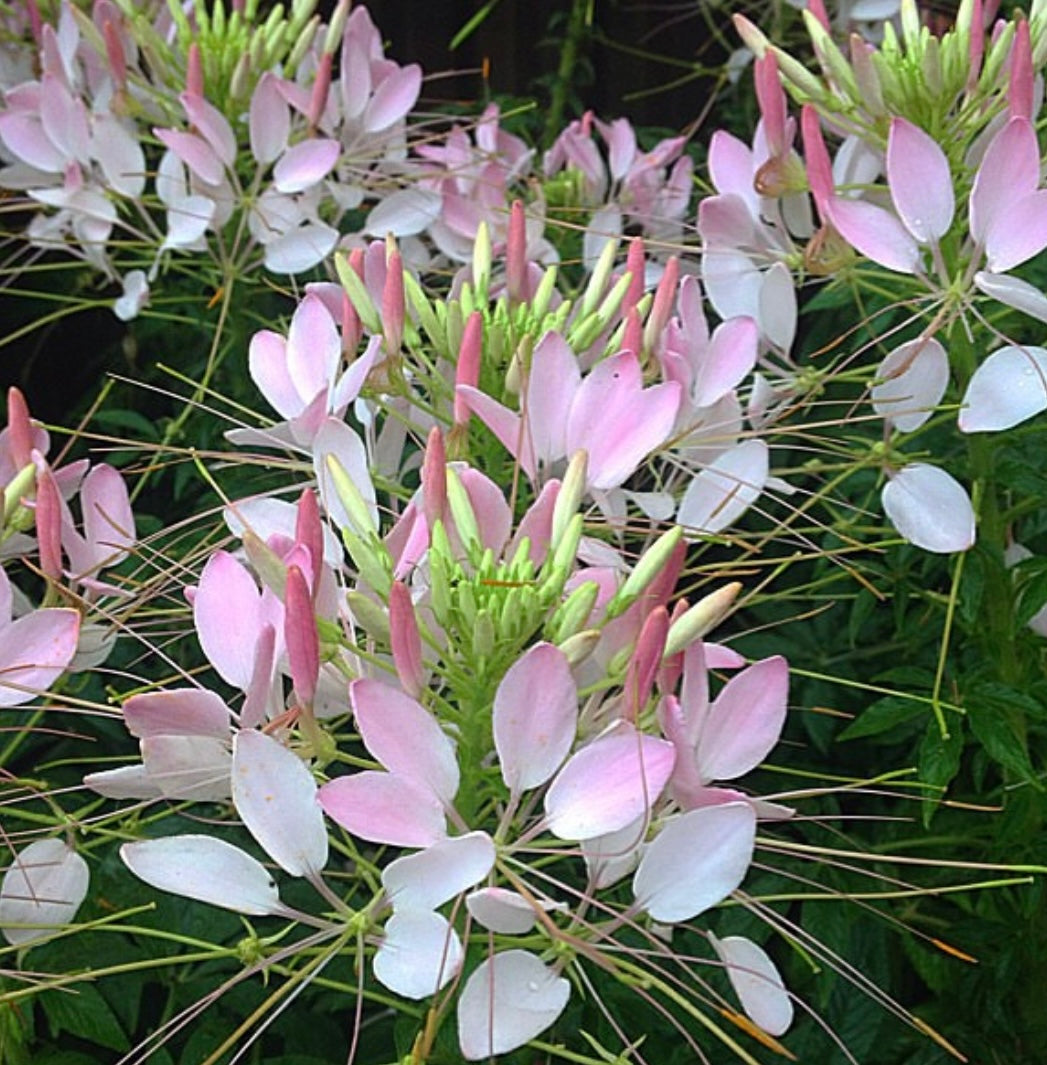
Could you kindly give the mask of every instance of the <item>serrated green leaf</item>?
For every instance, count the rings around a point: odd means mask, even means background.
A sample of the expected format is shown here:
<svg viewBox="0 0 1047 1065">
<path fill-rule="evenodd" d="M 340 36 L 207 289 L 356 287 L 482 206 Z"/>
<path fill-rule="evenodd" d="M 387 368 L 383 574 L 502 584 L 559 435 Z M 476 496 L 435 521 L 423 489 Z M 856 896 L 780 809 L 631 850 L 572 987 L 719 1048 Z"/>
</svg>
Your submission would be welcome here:
<svg viewBox="0 0 1047 1065">
<path fill-rule="evenodd" d="M 87 983 L 79 985 L 74 991 L 52 991 L 40 995 L 40 1001 L 52 1035 L 70 1034 L 115 1051 L 126 1051 L 129 1047 L 129 1040 L 111 1008 L 97 988 Z"/>
</svg>

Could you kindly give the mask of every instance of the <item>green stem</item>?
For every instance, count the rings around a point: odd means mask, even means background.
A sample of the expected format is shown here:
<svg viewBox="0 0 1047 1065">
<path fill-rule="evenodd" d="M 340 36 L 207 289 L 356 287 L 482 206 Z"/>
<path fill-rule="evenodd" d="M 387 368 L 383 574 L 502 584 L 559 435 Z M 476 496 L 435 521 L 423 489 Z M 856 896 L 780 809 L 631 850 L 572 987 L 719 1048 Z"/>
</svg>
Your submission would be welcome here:
<svg viewBox="0 0 1047 1065">
<path fill-rule="evenodd" d="M 553 86 L 543 139 L 546 146 L 550 146 L 563 128 L 569 88 L 577 61 L 581 43 L 586 33 L 591 17 L 591 0 L 573 0 L 560 56 L 560 61 Z"/>
</svg>

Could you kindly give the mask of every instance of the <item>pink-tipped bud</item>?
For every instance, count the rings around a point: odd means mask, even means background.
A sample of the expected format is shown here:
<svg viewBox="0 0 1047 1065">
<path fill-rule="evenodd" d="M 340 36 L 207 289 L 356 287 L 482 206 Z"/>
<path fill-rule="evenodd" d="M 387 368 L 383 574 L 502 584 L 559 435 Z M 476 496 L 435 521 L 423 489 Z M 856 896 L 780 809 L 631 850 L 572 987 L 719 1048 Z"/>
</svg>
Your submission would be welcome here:
<svg viewBox="0 0 1047 1065">
<path fill-rule="evenodd" d="M 26 7 L 29 18 L 30 27 L 33 39 L 37 46 L 40 46 L 42 42 L 43 26 L 42 18 L 36 0 L 26 0 Z"/>
<path fill-rule="evenodd" d="M 985 12 L 982 0 L 973 0 L 971 7 L 971 14 L 969 30 L 968 61 L 968 73 L 967 82 L 965 87 L 967 92 L 972 92 L 977 85 L 981 71 L 985 45 Z"/>
<path fill-rule="evenodd" d="M 809 186 L 822 221 L 827 221 L 827 206 L 833 195 L 834 185 L 830 158 L 822 135 L 819 116 L 812 105 L 808 104 L 803 107 L 801 115 L 801 129 Z"/>
<path fill-rule="evenodd" d="M 61 538 L 62 516 L 59 490 L 50 469 L 46 469 L 37 476 L 35 516 L 40 568 L 44 575 L 51 581 L 60 581 L 62 574 L 62 559 Z"/>
<path fill-rule="evenodd" d="M 787 111 L 785 94 L 779 78 L 777 61 L 774 53 L 770 51 L 754 62 L 754 80 L 759 110 L 763 120 L 763 129 L 771 155 L 775 157 L 781 156 L 786 150 L 786 127 Z"/>
<path fill-rule="evenodd" d="M 455 384 L 477 387 L 479 379 L 482 352 L 483 321 L 481 312 L 473 311 L 465 322 L 456 369 Z M 457 393 L 454 400 L 453 414 L 455 425 L 463 426 L 468 423 L 471 411 L 464 401 Z"/>
<path fill-rule="evenodd" d="M 819 22 L 826 32 L 831 32 L 831 23 L 823 0 L 808 0 L 807 9 L 815 18 Z"/>
<path fill-rule="evenodd" d="M 201 56 L 198 44 L 194 42 L 189 46 L 187 58 L 186 85 L 186 90 L 188 94 L 202 98 L 205 93 L 205 82 Z"/>
<path fill-rule="evenodd" d="M 665 606 L 659 606 L 649 614 L 643 625 L 627 669 L 624 685 L 624 695 L 623 716 L 628 720 L 635 722 L 640 712 L 650 698 L 661 663 L 669 627 L 669 614 Z"/>
<path fill-rule="evenodd" d="M 126 88 L 126 56 L 117 25 L 112 18 L 106 18 L 103 25 L 103 34 L 108 64 L 112 78 L 117 87 L 122 90 Z"/>
<path fill-rule="evenodd" d="M 518 199 L 513 201 L 510 211 L 507 240 L 506 262 L 507 278 L 507 289 L 510 302 L 514 304 L 521 302 L 525 298 L 527 273 L 526 243 L 526 219 L 522 202 Z"/>
<path fill-rule="evenodd" d="M 679 261 L 675 255 L 668 260 L 655 292 L 654 300 L 644 330 L 644 350 L 652 355 L 657 351 L 662 334 L 669 320 L 675 300 L 679 277 Z"/>
<path fill-rule="evenodd" d="M 19 470 L 30 463 L 33 444 L 33 434 L 27 405 L 23 393 L 16 387 L 12 387 L 8 390 L 7 405 L 7 416 L 9 443 L 12 465 Z"/>
<path fill-rule="evenodd" d="M 642 352 L 643 344 L 643 327 L 638 309 L 634 307 L 627 312 L 620 350 L 626 350 L 638 355 Z"/>
<path fill-rule="evenodd" d="M 332 75 L 333 54 L 329 52 L 322 52 L 320 58 L 310 97 L 307 115 L 307 120 L 310 130 L 315 129 L 319 124 L 327 104 Z"/>
<path fill-rule="evenodd" d="M 324 545 L 323 528 L 317 497 L 311 488 L 305 488 L 299 498 L 296 517 L 295 542 L 306 549 L 309 555 L 311 570 L 311 586 L 315 595 L 319 583 L 322 566 Z"/>
<path fill-rule="evenodd" d="M 669 695 L 675 690 L 683 671 L 684 661 L 684 653 L 682 650 L 665 656 L 657 675 L 658 689 L 664 694 Z M 689 604 L 686 598 L 680 598 L 675 603 L 669 619 L 669 628 L 687 612 Z"/>
<path fill-rule="evenodd" d="M 685 562 L 687 548 L 685 543 L 682 539 L 675 546 L 663 564 L 659 572 L 653 579 L 646 590 L 645 598 L 650 605 L 649 610 L 666 604 L 676 588 Z"/>
<path fill-rule="evenodd" d="M 403 339 L 405 315 L 405 297 L 402 258 L 394 243 L 390 242 L 387 258 L 386 276 L 382 296 L 382 321 L 386 352 L 389 357 L 394 357 L 399 353 Z"/>
<path fill-rule="evenodd" d="M 390 587 L 389 600 L 389 618 L 391 649 L 395 668 L 404 691 L 415 699 L 420 698 L 424 685 L 424 677 L 421 639 L 409 588 L 400 581 L 394 581 Z"/>
<path fill-rule="evenodd" d="M 314 700 L 319 676 L 319 640 L 312 596 L 305 575 L 297 565 L 290 565 L 287 571 L 285 587 L 285 641 L 293 686 L 298 702 L 305 707 L 311 707 Z"/>
<path fill-rule="evenodd" d="M 1025 18 L 1018 18 L 1011 54 L 1010 75 L 1008 98 L 1010 116 L 1031 120 L 1033 111 L 1034 79 L 1029 23 Z"/>
<path fill-rule="evenodd" d="M 445 520 L 448 507 L 447 494 L 447 467 L 445 446 L 442 431 L 437 425 L 430 430 L 427 440 L 421 474 L 423 505 L 423 512 L 430 531 L 436 522 Z"/>
<path fill-rule="evenodd" d="M 623 317 L 627 317 L 630 311 L 637 306 L 645 291 L 645 250 L 643 241 L 641 237 L 635 237 L 630 241 L 626 261 L 626 269 L 630 276 L 630 283 L 622 302 L 621 313 Z M 639 352 L 639 348 L 632 348 L 633 352 Z"/>
</svg>

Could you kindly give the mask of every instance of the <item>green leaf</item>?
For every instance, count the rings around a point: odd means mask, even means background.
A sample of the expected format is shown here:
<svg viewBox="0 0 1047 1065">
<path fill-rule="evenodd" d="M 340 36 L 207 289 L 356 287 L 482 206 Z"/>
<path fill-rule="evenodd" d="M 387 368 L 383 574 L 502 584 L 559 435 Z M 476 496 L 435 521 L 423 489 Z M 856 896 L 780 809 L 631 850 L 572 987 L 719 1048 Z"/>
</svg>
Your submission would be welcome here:
<svg viewBox="0 0 1047 1065">
<path fill-rule="evenodd" d="M 928 825 L 942 798 L 945 790 L 958 772 L 963 748 L 963 725 L 961 720 L 952 721 L 949 739 L 943 738 L 936 721 L 931 720 L 928 724 L 919 752 L 918 766 L 921 780 L 936 789 L 926 797 L 923 808 L 924 825 Z"/>
<path fill-rule="evenodd" d="M 916 718 L 924 718 L 928 711 L 924 705 L 913 700 L 892 696 L 879 699 L 869 706 L 859 717 L 840 732 L 836 739 L 844 741 L 881 734 Z"/>
<path fill-rule="evenodd" d="M 1038 704 L 1022 694 L 1003 685 L 982 685 L 967 700 L 969 720 L 972 732 L 990 758 L 1011 774 L 1031 783 L 1036 783 L 1024 737 L 1024 720 L 1028 713 L 1030 701 L 1034 713 L 1039 711 Z"/>
<path fill-rule="evenodd" d="M 40 1001 L 52 1035 L 57 1036 L 62 1033 L 73 1035 L 114 1051 L 128 1050 L 129 1040 L 112 1010 L 97 988 L 85 983 L 70 991 L 54 991 L 41 994 Z"/>
</svg>

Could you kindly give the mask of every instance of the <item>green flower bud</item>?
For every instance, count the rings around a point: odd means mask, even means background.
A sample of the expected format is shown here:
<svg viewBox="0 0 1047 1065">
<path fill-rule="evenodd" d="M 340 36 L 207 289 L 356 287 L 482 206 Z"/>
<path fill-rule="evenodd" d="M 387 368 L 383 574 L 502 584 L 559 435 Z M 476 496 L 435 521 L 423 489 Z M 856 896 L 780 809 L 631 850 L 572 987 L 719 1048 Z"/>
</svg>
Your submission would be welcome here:
<svg viewBox="0 0 1047 1065">
<path fill-rule="evenodd" d="M 588 620 L 599 593 L 599 585 L 594 581 L 585 581 L 571 592 L 567 599 L 560 604 L 546 623 L 545 630 L 548 640 L 558 644 L 579 632 Z"/>
<path fill-rule="evenodd" d="M 363 282 L 349 264 L 345 254 L 339 254 L 335 256 L 336 271 L 340 282 L 361 321 L 372 334 L 379 334 L 383 332 L 381 319 Z"/>
<path fill-rule="evenodd" d="M 626 580 L 607 605 L 606 616 L 610 620 L 620 615 L 637 600 L 650 584 L 661 572 L 682 539 L 683 531 L 682 527 L 675 525 L 660 536 L 643 554 Z"/>
<path fill-rule="evenodd" d="M 742 587 L 741 582 L 733 582 L 703 597 L 673 622 L 668 633 L 664 654 L 667 658 L 681 651 L 714 629 L 727 615 Z"/>
<path fill-rule="evenodd" d="M 599 642 L 601 634 L 599 630 L 589 629 L 572 635 L 557 646 L 567 659 L 569 664 L 573 666 L 585 660 L 592 652 Z"/>
<path fill-rule="evenodd" d="M 366 631 L 368 635 L 387 645 L 390 643 L 390 630 L 388 614 L 385 608 L 371 597 L 357 590 L 350 590 L 346 595 L 347 602 L 351 613 L 356 622 Z"/>
</svg>

